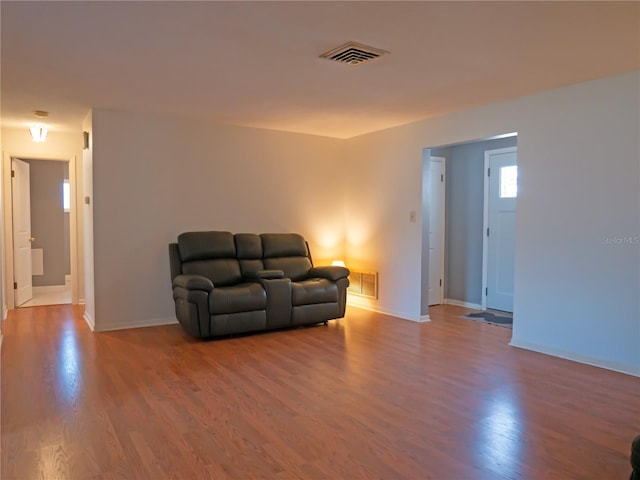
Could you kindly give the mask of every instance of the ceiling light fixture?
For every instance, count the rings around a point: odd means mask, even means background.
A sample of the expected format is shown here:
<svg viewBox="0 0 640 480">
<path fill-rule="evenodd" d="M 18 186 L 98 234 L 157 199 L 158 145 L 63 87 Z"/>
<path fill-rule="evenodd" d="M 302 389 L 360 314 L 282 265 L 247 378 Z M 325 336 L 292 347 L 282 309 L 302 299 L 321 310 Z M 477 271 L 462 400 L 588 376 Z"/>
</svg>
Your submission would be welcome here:
<svg viewBox="0 0 640 480">
<path fill-rule="evenodd" d="M 33 124 L 30 128 L 31 135 L 34 142 L 44 142 L 46 138 L 48 130 L 46 126 L 42 124 Z"/>
<path fill-rule="evenodd" d="M 48 131 L 47 125 L 40 123 L 30 125 L 30 131 L 33 141 L 40 143 L 45 141 Z M 35 110 L 34 115 L 39 118 L 47 118 L 49 114 L 47 111 Z"/>
<path fill-rule="evenodd" d="M 30 128 L 31 135 L 34 142 L 45 142 L 48 131 L 47 127 L 42 124 L 33 124 Z"/>
</svg>

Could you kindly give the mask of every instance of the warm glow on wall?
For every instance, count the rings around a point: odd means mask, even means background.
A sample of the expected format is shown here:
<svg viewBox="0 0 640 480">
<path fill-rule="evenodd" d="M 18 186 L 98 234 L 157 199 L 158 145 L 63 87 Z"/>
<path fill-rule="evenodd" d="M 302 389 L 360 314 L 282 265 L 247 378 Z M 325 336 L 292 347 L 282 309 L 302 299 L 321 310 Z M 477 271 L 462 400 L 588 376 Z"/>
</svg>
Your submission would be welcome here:
<svg viewBox="0 0 640 480">
<path fill-rule="evenodd" d="M 344 228 L 340 221 L 333 218 L 322 221 L 322 219 L 315 218 L 305 231 L 305 237 L 307 237 L 311 247 L 314 263 L 327 265 L 331 264 L 332 259 L 336 259 L 344 258 Z"/>
<path fill-rule="evenodd" d="M 361 219 L 358 221 L 352 221 L 347 225 L 346 236 L 347 242 L 350 246 L 359 247 L 366 243 L 370 240 L 372 227 L 371 222 L 367 222 Z"/>
</svg>

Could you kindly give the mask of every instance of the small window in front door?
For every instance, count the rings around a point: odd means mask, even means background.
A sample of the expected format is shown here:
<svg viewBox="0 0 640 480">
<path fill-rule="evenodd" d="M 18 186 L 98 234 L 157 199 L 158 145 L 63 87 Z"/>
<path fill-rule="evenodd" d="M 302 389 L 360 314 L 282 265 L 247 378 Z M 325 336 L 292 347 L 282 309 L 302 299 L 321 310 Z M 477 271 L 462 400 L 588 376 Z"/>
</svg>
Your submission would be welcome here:
<svg viewBox="0 0 640 480">
<path fill-rule="evenodd" d="M 500 198 L 513 198 L 517 197 L 517 165 L 512 165 L 510 166 L 505 166 L 500 168 Z"/>
</svg>

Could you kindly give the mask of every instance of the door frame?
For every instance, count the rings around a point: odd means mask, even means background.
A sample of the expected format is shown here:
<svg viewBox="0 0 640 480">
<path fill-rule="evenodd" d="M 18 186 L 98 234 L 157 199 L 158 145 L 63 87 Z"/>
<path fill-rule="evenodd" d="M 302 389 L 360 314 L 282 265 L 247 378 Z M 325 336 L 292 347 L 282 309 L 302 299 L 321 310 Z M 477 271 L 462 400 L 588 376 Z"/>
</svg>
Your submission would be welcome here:
<svg viewBox="0 0 640 480">
<path fill-rule="evenodd" d="M 484 155 L 484 191 L 483 214 L 483 246 L 482 269 L 482 274 L 481 307 L 483 311 L 487 309 L 487 295 L 486 295 L 488 284 L 488 238 L 487 233 L 489 226 L 489 164 L 491 155 L 506 153 L 517 153 L 518 149 L 516 145 L 515 147 L 508 147 L 497 149 L 485 150 Z"/>
<path fill-rule="evenodd" d="M 439 233 L 441 244 L 441 255 L 439 268 L 440 276 L 442 283 L 441 288 L 442 294 L 440 304 L 444 304 L 445 297 L 444 292 L 445 282 L 446 264 L 445 260 L 446 256 L 446 178 L 446 158 L 438 156 L 430 156 L 429 163 L 430 170 L 428 175 L 432 175 L 431 166 L 431 162 L 441 163 L 442 167 L 442 174 L 444 178 L 442 182 L 442 194 L 443 196 L 441 204 L 442 223 L 442 227 Z M 433 211 L 432 203 L 430 201 L 429 208 L 429 224 L 430 224 Z"/>
<path fill-rule="evenodd" d="M 14 281 L 13 217 L 12 204 L 11 159 L 15 158 L 25 160 L 44 160 L 68 162 L 69 168 L 70 202 L 69 220 L 70 238 L 71 288 L 72 304 L 78 304 L 78 247 L 77 240 L 78 236 L 77 223 L 77 199 L 76 156 L 58 155 L 44 155 L 24 154 L 4 152 L 2 160 L 3 194 L 3 206 L 4 230 L 3 234 L 4 244 L 4 251 L 3 264 L 5 268 L 5 276 L 4 280 L 7 309 L 15 309 L 15 301 L 13 285 Z"/>
<path fill-rule="evenodd" d="M 14 226 L 13 231 L 13 241 L 14 257 L 13 261 L 14 277 L 14 305 L 19 306 L 33 299 L 33 251 L 32 244 L 33 240 L 31 222 L 31 167 L 30 162 L 13 157 L 11 161 L 12 175 L 12 209 Z M 16 223 L 20 224 L 20 228 L 15 228 Z"/>
</svg>

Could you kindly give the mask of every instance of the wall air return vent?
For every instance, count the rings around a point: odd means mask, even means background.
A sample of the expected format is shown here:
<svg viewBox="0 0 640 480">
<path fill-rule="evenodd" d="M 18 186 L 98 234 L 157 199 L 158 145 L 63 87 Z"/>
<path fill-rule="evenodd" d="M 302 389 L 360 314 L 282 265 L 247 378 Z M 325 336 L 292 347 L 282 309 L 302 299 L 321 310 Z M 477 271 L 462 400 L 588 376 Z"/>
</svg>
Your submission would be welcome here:
<svg viewBox="0 0 640 480">
<path fill-rule="evenodd" d="M 319 56 L 322 58 L 350 65 L 358 65 L 367 62 L 384 55 L 388 54 L 389 52 L 379 49 L 354 42 L 350 42 L 325 53 Z"/>
<path fill-rule="evenodd" d="M 360 272 L 352 270 L 351 269 L 349 277 L 350 284 L 348 288 L 349 293 L 372 298 L 377 298 L 378 290 L 378 276 L 377 272 Z"/>
</svg>

